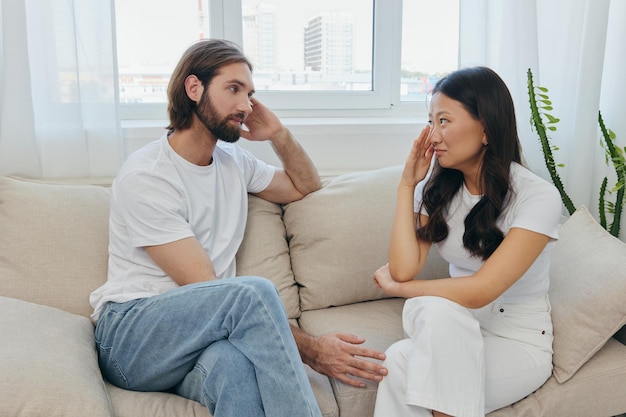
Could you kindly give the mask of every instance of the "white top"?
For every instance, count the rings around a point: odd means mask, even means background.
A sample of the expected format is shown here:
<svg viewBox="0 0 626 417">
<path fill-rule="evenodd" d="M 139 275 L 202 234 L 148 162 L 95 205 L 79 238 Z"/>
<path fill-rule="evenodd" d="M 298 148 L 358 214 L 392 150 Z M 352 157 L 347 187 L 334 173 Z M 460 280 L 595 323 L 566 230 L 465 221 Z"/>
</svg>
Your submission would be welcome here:
<svg viewBox="0 0 626 417">
<path fill-rule="evenodd" d="M 526 273 L 514 284 L 498 298 L 498 302 L 507 303 L 519 303 L 529 301 L 547 293 L 549 286 L 550 253 L 558 235 L 558 230 L 562 207 L 559 191 L 553 185 L 517 163 L 512 163 L 510 173 L 512 190 L 507 198 L 507 203 L 496 223 L 505 236 L 512 227 L 521 228 L 546 235 L 552 239 Z M 474 274 L 485 263 L 480 257 L 472 256 L 463 245 L 462 238 L 465 230 L 463 222 L 473 206 L 479 201 L 482 196 L 470 194 L 464 185 L 451 202 L 446 220 L 449 227 L 449 233 L 446 239 L 435 244 L 442 257 L 450 264 L 449 269 L 451 277 L 466 276 Z M 416 212 L 420 207 L 425 180 L 416 186 L 414 207 Z M 423 208 L 422 213 L 428 215 Z"/>
<path fill-rule="evenodd" d="M 257 159 L 249 152 L 233 144 L 219 141 L 213 155 L 213 162 L 207 166 L 196 166 L 178 155 L 170 145 L 166 135 L 134 152 L 122 166 L 112 186 L 111 207 L 109 223 L 109 258 L 107 282 L 91 294 L 90 302 L 94 310 L 91 318 L 95 322 L 103 305 L 108 301 L 121 302 L 153 296 L 179 286 L 158 267 L 143 247 L 168 243 L 192 236 L 196 237 L 209 255 L 218 278 L 234 276 L 236 272 L 235 256 L 243 237 L 247 218 L 248 194 L 262 191 L 269 185 L 276 169 Z"/>
</svg>

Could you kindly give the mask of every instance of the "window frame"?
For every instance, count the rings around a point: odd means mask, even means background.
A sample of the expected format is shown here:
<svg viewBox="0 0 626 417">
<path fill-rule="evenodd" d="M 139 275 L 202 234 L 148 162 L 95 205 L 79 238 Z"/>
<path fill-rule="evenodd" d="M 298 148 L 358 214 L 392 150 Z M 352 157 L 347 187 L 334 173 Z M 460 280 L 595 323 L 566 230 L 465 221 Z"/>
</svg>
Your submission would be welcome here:
<svg viewBox="0 0 626 417">
<path fill-rule="evenodd" d="M 424 101 L 402 102 L 400 95 L 402 23 L 402 0 L 373 0 L 374 13 L 372 70 L 373 74 L 373 89 L 369 91 L 259 91 L 254 95 L 281 117 L 311 118 L 344 117 L 350 118 L 359 117 L 425 117 Z M 229 39 L 241 45 L 243 40 L 241 1 L 223 0 L 205 0 L 208 4 L 210 21 L 209 28 L 211 37 Z M 121 121 L 154 120 L 167 119 L 166 103 L 152 103 L 134 104 L 120 103 Z"/>
</svg>

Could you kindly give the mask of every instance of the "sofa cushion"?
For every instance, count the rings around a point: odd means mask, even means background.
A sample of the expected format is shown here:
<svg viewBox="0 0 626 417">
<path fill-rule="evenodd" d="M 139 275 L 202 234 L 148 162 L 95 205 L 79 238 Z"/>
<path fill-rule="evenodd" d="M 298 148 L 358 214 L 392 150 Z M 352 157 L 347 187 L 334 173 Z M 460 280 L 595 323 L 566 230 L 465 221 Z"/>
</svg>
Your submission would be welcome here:
<svg viewBox="0 0 626 417">
<path fill-rule="evenodd" d="M 116 417 L 171 417 L 175 416 L 204 417 L 213 417 L 209 410 L 197 401 L 190 400 L 172 393 L 162 392 L 142 392 L 126 390 L 106 382 L 106 387 Z"/>
<path fill-rule="evenodd" d="M 525 398 L 510 406 L 489 413 L 486 417 L 548 417 L 571 416 L 621 416 L 626 410 L 626 398 L 623 394 L 623 389 L 626 385 L 626 347 L 616 340 L 609 338 L 605 345 L 564 384 L 558 383 L 554 375 L 547 380 L 543 386 Z"/>
<path fill-rule="evenodd" d="M 359 335 L 365 339 L 363 346 L 372 349 L 384 351 L 394 342 L 404 337 L 401 320 L 402 310 L 405 300 L 396 298 L 365 302 L 316 310 L 303 311 L 300 321 L 301 327 L 309 333 L 316 336 L 332 332 L 341 332 Z M 366 388 L 356 388 L 345 384 L 335 379 L 331 379 L 331 384 L 338 404 L 340 415 L 344 417 L 370 417 L 373 413 L 378 383 L 366 381 Z"/>
<path fill-rule="evenodd" d="M 106 387 L 116 416 L 141 417 L 170 417 L 174 416 L 203 417 L 211 417 L 212 415 L 206 408 L 198 402 L 171 393 L 161 392 L 139 392 L 122 389 L 106 382 Z M 339 412 L 328 378 L 315 372 L 309 367 L 305 366 L 314 394 L 324 417 L 339 417 Z"/>
<path fill-rule="evenodd" d="M 345 174 L 325 180 L 323 189 L 307 195 L 304 199 L 288 204 L 284 210 L 284 220 L 288 238 L 294 276 L 300 287 L 300 301 L 302 311 L 379 299 L 387 297 L 373 282 L 373 273 L 387 262 L 388 243 L 396 204 L 396 189 L 403 166 L 395 166 L 377 170 Z M 427 266 L 420 276 L 424 278 L 440 277 L 447 274 L 447 264 L 437 255 Z"/>
<path fill-rule="evenodd" d="M 112 416 L 111 407 L 97 362 L 92 324 L 88 318 L 73 314 L 57 309 L 0 296 L 0 367 L 2 374 L 0 381 L 0 415 L 20 417 L 86 417 Z"/>
<path fill-rule="evenodd" d="M 286 238 L 286 233 L 282 218 L 282 210 L 281 206 L 251 195 L 249 201 L 248 219 L 244 238 L 236 257 L 237 271 L 238 276 L 250 275 L 264 277 L 273 281 L 279 292 L 290 319 L 297 319 L 300 314 L 298 287 L 292 272 L 288 246 Z"/>
<path fill-rule="evenodd" d="M 551 282 L 550 297 L 552 304 L 552 315 L 554 330 L 554 374 L 557 381 L 563 383 L 570 379 L 626 322 L 626 244 L 611 235 L 601 227 L 585 207 L 580 207 L 560 228 L 559 239 L 551 257 Z"/>
<path fill-rule="evenodd" d="M 0 295 L 55 307 L 87 317 L 92 311 L 89 301 L 89 293 L 106 281 L 108 253 L 108 218 L 110 194 L 107 188 L 88 185 L 53 185 L 3 176 L 0 180 Z"/>
</svg>

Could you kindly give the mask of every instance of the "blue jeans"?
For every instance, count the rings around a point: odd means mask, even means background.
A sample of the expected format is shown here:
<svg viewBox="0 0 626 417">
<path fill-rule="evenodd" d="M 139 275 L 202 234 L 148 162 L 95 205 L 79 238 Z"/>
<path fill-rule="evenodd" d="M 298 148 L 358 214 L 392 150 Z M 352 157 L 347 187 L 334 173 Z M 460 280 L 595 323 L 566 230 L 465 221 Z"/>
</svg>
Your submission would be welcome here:
<svg viewBox="0 0 626 417">
<path fill-rule="evenodd" d="M 252 416 L 291 417 L 321 415 L 291 332 L 283 305 L 273 284 L 268 280 L 256 277 L 236 277 L 187 285 L 152 297 L 121 303 L 108 303 L 99 318 L 96 328 L 96 342 L 102 374 L 112 383 L 122 388 L 139 391 L 170 391 L 204 404 L 215 417 Z"/>
</svg>

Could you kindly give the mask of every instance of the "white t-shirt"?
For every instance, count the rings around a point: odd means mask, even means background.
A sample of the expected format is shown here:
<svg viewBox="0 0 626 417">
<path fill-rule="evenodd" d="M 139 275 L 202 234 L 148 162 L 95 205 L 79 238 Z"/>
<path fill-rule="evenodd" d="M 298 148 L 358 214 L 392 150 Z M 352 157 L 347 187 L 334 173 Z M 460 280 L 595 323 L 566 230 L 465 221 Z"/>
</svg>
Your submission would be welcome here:
<svg viewBox="0 0 626 417">
<path fill-rule="evenodd" d="M 247 218 L 248 194 L 262 191 L 269 185 L 276 169 L 257 159 L 249 152 L 236 145 L 219 141 L 213 155 L 213 162 L 207 166 L 196 166 L 178 155 L 170 145 L 166 135 L 132 154 L 124 164 L 113 183 L 109 227 L 109 258 L 107 282 L 91 294 L 90 302 L 94 310 L 91 320 L 96 321 L 102 306 L 108 301 L 121 302 L 153 296 L 179 286 L 158 267 L 143 247 L 168 243 L 195 235 L 209 255 L 218 278 L 234 276 L 236 271 L 235 256 L 243 237 Z"/>
<path fill-rule="evenodd" d="M 562 207 L 560 196 L 557 189 L 551 184 L 517 163 L 512 163 L 510 173 L 512 190 L 507 198 L 507 203 L 496 223 L 505 236 L 512 227 L 521 228 L 546 235 L 552 239 L 529 269 L 521 278 L 499 297 L 498 301 L 504 303 L 517 303 L 530 301 L 548 292 L 549 284 L 550 253 L 558 235 L 558 230 Z M 484 264 L 482 258 L 474 256 L 463 246 L 462 238 L 465 230 L 464 221 L 471 209 L 480 199 L 481 195 L 471 195 L 464 185 L 451 201 L 446 219 L 449 229 L 449 235 L 442 241 L 435 244 L 441 255 L 449 264 L 450 277 L 455 277 L 472 275 Z M 416 187 L 414 207 L 416 212 L 420 207 L 425 180 Z M 428 215 L 423 208 L 422 213 Z"/>
</svg>

